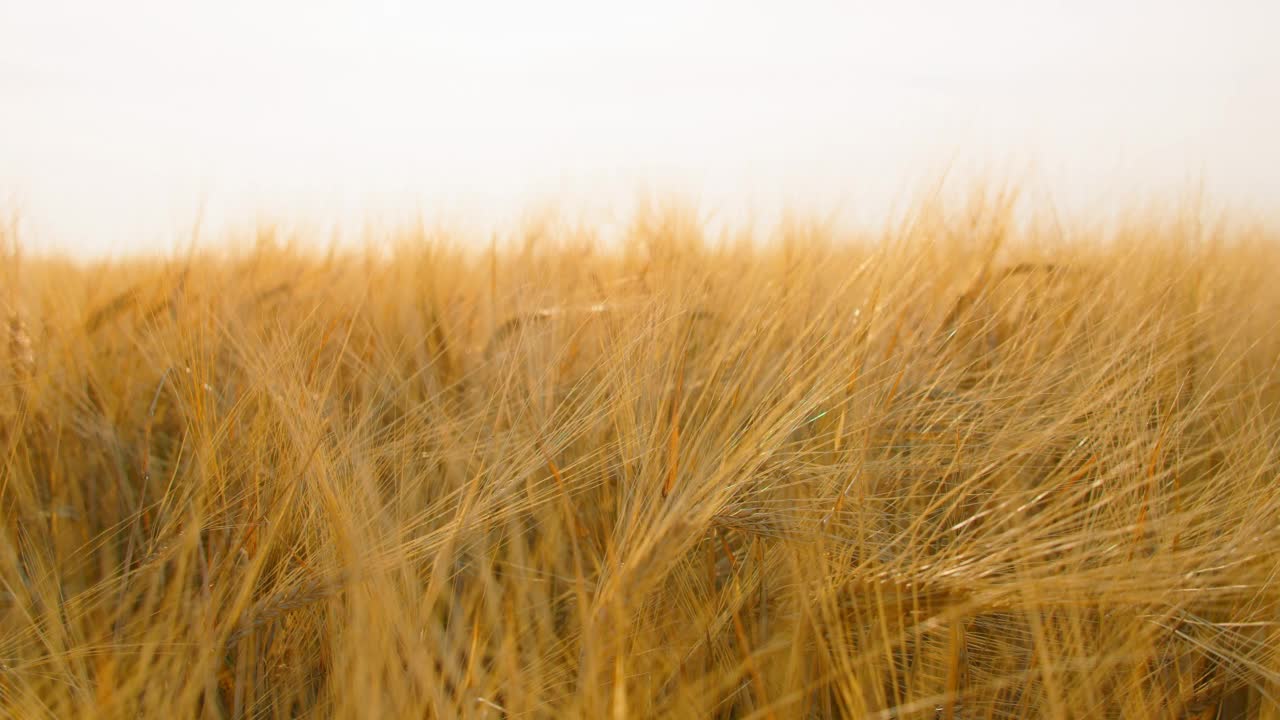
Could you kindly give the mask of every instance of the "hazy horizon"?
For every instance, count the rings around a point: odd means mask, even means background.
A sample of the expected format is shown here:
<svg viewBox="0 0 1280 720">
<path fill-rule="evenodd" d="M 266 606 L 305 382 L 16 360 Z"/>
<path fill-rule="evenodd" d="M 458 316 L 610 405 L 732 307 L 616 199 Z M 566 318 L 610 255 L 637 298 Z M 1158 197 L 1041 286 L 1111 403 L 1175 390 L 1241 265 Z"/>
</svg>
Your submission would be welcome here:
<svg viewBox="0 0 1280 720">
<path fill-rule="evenodd" d="M 211 228 L 265 211 L 323 221 L 418 210 L 494 224 L 543 201 L 610 209 L 628 203 L 638 186 L 678 191 L 713 208 L 830 208 L 844 201 L 874 215 L 950 165 L 962 175 L 978 167 L 1015 177 L 1027 171 L 1056 203 L 1080 208 L 1124 196 L 1166 193 L 1199 184 L 1215 199 L 1271 211 L 1280 186 L 1279 49 L 1267 39 L 1280 11 L 1267 2 L 1009 3 L 780 4 L 770 5 L 651 3 L 622 12 L 576 0 L 537 5 L 239 1 L 195 6 L 139 0 L 103 6 L 84 2 L 0 0 L 0 92 L 10 100 L 0 119 L 0 205 L 17 205 L 28 223 L 28 243 L 92 254 L 161 248 L 188 229 L 200 210 Z"/>
</svg>

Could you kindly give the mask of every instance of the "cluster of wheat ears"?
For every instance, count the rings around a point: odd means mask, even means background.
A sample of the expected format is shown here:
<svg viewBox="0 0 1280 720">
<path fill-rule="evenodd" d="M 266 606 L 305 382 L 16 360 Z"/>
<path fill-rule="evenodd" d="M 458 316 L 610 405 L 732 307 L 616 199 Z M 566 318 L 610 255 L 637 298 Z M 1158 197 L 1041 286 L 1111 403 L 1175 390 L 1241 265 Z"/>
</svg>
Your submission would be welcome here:
<svg viewBox="0 0 1280 720">
<path fill-rule="evenodd" d="M 624 241 L 606 248 L 581 227 L 545 224 L 498 246 L 467 244 L 440 233 L 400 232 L 390 250 L 311 250 L 267 234 L 244 249 L 92 264 L 10 252 L 3 262 L 6 341 L 0 387 L 0 716 L 18 718 L 1094 718 L 1280 718 L 1280 333 L 1280 237 L 1243 224 L 1155 210 L 1091 228 L 1015 221 L 1009 205 L 989 199 L 955 211 L 922 206 L 883 232 L 848 237 L 815 224 L 787 223 L 768 238 L 704 235 L 697 217 L 677 210 L 640 213 Z"/>
</svg>

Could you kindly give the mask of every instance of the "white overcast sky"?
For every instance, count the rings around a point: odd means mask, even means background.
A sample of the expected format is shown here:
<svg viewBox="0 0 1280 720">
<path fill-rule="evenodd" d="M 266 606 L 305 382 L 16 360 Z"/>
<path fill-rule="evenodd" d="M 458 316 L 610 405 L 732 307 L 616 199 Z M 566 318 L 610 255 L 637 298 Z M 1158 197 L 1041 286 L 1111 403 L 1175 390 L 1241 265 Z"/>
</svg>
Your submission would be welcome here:
<svg viewBox="0 0 1280 720">
<path fill-rule="evenodd" d="M 1275 0 L 1029 0 L 709 2 L 658 0 L 624 3 L 583 0 L 414 2 L 410 0 L 0 0 L 0 206 L 19 205 L 30 222 L 27 243 L 96 252 L 162 247 L 188 228 L 201 202 L 208 222 L 251 218 L 260 210 L 325 219 L 417 208 L 496 220 L 540 200 L 606 204 L 632 197 L 639 183 L 689 192 L 710 205 L 792 203 L 817 207 L 844 201 L 878 210 L 950 162 L 1034 170 L 1061 203 L 1089 203 L 1124 192 L 1166 192 L 1202 179 L 1215 196 L 1271 210 L 1280 194 L 1280 3 Z"/>
</svg>

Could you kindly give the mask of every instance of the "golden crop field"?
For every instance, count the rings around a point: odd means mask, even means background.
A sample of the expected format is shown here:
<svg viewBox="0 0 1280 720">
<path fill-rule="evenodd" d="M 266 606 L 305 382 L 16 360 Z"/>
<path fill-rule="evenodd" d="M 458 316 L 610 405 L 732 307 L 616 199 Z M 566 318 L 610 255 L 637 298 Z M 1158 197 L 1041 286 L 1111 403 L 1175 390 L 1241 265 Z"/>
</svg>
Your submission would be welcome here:
<svg viewBox="0 0 1280 720">
<path fill-rule="evenodd" d="M 882 232 L 853 234 L 795 220 L 769 232 L 709 236 L 696 214 L 676 208 L 638 213 L 622 243 L 599 243 L 588 228 L 550 223 L 490 245 L 409 229 L 393 235 L 390 251 L 322 250 L 268 231 L 239 249 L 78 263 L 5 242 L 0 407 L 0 716 L 16 718 L 1280 718 L 1280 235 L 1239 219 L 1160 208 L 1094 224 L 1018 221 L 1010 203 L 989 195 L 961 208 L 920 204 Z"/>
</svg>

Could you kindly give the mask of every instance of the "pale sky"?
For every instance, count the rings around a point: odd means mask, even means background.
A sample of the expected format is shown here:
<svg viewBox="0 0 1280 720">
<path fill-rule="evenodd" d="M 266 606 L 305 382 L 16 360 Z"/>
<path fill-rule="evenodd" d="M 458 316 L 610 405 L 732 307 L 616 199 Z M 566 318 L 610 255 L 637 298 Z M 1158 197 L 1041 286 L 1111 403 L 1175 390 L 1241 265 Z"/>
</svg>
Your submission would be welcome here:
<svg viewBox="0 0 1280 720">
<path fill-rule="evenodd" d="M 1200 181 L 1219 198 L 1272 211 L 1280 196 L 1280 3 L 1275 0 L 951 1 L 609 2 L 582 0 L 413 2 L 409 0 L 0 0 L 0 207 L 17 204 L 28 220 L 27 244 L 93 253 L 162 248 L 187 231 L 201 203 L 207 224 L 252 219 L 259 210 L 323 220 L 416 210 L 493 223 L 544 200 L 607 206 L 633 198 L 639 184 L 685 192 L 711 207 L 798 205 L 818 210 L 844 201 L 877 213 L 947 164 L 1035 169 L 1037 178 L 1063 204 L 1178 189 Z"/>
</svg>

